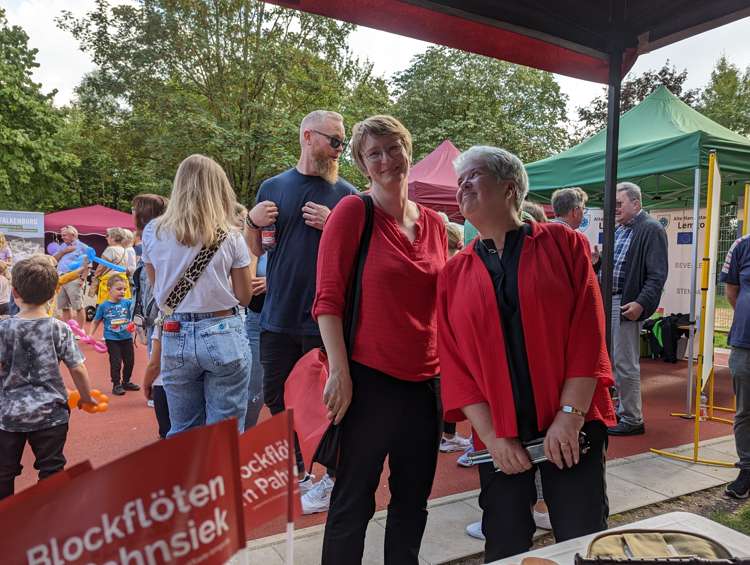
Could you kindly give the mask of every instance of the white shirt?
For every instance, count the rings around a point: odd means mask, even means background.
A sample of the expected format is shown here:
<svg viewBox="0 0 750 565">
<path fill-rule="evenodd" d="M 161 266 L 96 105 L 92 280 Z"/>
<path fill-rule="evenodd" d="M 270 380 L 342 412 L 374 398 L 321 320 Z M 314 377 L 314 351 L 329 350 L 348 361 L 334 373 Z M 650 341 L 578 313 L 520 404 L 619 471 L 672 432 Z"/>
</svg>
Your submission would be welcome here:
<svg viewBox="0 0 750 565">
<path fill-rule="evenodd" d="M 246 242 L 240 232 L 232 230 L 215 254 L 193 287 L 176 309 L 176 313 L 203 313 L 230 309 L 240 304 L 231 288 L 230 269 L 247 267 L 251 262 Z M 143 262 L 154 266 L 155 274 L 153 294 L 159 307 L 163 308 L 172 289 L 188 268 L 201 249 L 201 244 L 190 247 L 180 244 L 172 233 L 164 229 L 160 230 L 157 237 L 154 220 L 147 225 L 143 233 Z"/>
</svg>

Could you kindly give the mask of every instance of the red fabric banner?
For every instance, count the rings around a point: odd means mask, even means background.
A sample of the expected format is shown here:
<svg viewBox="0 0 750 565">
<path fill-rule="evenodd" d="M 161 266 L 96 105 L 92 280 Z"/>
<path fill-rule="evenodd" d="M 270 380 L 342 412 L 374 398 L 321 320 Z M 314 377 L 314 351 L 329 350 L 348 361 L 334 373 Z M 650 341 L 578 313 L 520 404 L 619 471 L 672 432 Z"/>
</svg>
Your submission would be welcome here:
<svg viewBox="0 0 750 565">
<path fill-rule="evenodd" d="M 13 496 L 4 499 L 0 501 L 0 514 L 14 506 L 27 502 L 36 497 L 44 497 L 49 493 L 55 492 L 76 477 L 93 469 L 90 461 L 85 461 L 56 473 L 32 486 L 21 491 Z"/>
<path fill-rule="evenodd" d="M 272 520 L 290 513 L 288 503 L 290 495 L 292 499 L 291 516 L 287 519 L 292 520 L 301 514 L 298 484 L 291 472 L 294 463 L 292 411 L 287 411 L 278 414 L 242 434 L 239 440 L 240 462 L 240 474 L 242 481 L 242 499 L 247 534 L 252 534 L 252 530 Z"/>
<path fill-rule="evenodd" d="M 244 522 L 240 498 L 238 439 L 235 419 L 195 429 L 146 447 L 100 468 L 73 478 L 56 491 L 0 513 L 0 554 L 5 564 L 50 565 L 107 564 L 149 565 L 159 563 L 222 565 L 244 545 Z"/>
<path fill-rule="evenodd" d="M 327 414 L 327 409 L 323 401 L 323 392 L 328 376 L 328 366 L 327 357 L 324 351 L 315 347 L 300 358 L 289 375 L 285 384 L 285 394 L 284 398 L 286 408 L 294 411 L 294 429 L 297 435 L 305 465 L 308 470 L 312 468 L 312 459 L 323 435 L 330 424 Z"/>
</svg>

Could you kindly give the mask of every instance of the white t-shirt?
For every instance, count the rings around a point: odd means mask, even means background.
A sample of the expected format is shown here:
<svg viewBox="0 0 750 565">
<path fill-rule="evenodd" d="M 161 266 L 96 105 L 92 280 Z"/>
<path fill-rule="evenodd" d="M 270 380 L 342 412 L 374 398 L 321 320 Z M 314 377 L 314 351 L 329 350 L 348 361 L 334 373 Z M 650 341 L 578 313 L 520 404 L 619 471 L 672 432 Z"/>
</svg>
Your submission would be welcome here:
<svg viewBox="0 0 750 565">
<path fill-rule="evenodd" d="M 179 313 L 203 313 L 230 309 L 240 304 L 231 287 L 230 270 L 234 268 L 242 268 L 250 265 L 250 256 L 245 240 L 240 232 L 232 230 L 220 247 L 193 287 L 175 311 Z M 143 262 L 154 266 L 155 274 L 155 283 L 153 287 L 153 294 L 159 307 L 163 307 L 173 287 L 182 276 L 202 248 L 200 244 L 190 247 L 180 244 L 171 232 L 163 229 L 156 234 L 155 219 L 147 225 L 143 233 Z"/>
<path fill-rule="evenodd" d="M 135 250 L 132 246 L 125 248 L 126 255 L 125 260 L 125 264 L 128 274 L 132 274 L 136 270 L 137 264 L 137 258 Z"/>
</svg>

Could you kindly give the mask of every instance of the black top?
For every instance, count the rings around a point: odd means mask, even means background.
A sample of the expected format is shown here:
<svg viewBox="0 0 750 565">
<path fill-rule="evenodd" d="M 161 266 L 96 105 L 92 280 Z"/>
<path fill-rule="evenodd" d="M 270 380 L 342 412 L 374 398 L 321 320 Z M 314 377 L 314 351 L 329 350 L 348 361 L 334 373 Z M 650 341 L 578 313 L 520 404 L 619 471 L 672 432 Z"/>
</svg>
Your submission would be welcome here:
<svg viewBox="0 0 750 565">
<path fill-rule="evenodd" d="M 475 245 L 474 249 L 485 265 L 493 281 L 504 338 L 504 344 L 513 393 L 516 412 L 519 437 L 524 442 L 540 437 L 538 428 L 533 390 L 530 375 L 521 316 L 518 286 L 518 267 L 525 236 L 531 233 L 531 225 L 526 223 L 518 229 L 507 232 L 504 249 L 501 254 L 497 253 L 493 240 L 481 240 Z"/>
</svg>

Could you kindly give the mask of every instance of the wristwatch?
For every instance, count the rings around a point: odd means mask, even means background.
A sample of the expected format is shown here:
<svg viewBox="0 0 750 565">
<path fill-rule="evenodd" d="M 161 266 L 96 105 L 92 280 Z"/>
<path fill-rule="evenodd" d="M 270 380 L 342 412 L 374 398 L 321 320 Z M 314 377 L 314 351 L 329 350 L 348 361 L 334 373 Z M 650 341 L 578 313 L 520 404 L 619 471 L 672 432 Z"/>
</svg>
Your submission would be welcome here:
<svg viewBox="0 0 750 565">
<path fill-rule="evenodd" d="M 258 230 L 263 229 L 259 226 L 258 226 L 252 221 L 248 211 L 248 213 L 245 218 L 245 222 L 248 227 L 252 230 Z"/>
<path fill-rule="evenodd" d="M 571 405 L 563 405 L 560 407 L 560 411 L 567 414 L 574 414 L 580 416 L 584 418 L 586 417 L 586 413 L 579 409 Z"/>
</svg>

